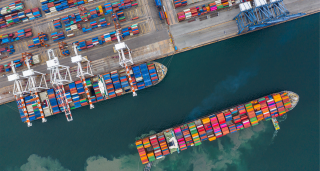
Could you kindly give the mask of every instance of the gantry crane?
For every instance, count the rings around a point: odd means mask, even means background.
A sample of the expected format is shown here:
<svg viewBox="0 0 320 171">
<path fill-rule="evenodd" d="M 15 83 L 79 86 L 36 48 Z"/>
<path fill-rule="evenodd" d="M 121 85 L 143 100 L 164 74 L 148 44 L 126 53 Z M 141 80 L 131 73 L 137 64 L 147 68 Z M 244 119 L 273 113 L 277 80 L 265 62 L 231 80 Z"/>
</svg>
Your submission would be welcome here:
<svg viewBox="0 0 320 171">
<path fill-rule="evenodd" d="M 27 66 L 28 70 L 21 72 L 23 73 L 23 77 L 28 78 L 27 84 L 26 84 L 25 88 L 25 92 L 30 92 L 31 96 L 34 98 L 36 98 L 36 102 L 40 112 L 42 120 L 43 123 L 47 121 L 45 117 L 41 106 L 40 101 L 38 94 L 39 91 L 40 93 L 40 90 L 47 89 L 48 89 L 48 87 L 46 81 L 46 77 L 45 79 L 46 74 L 36 71 L 30 68 L 30 64 L 29 62 L 32 56 L 31 53 L 28 53 L 26 52 L 22 54 L 23 58 L 24 59 Z M 35 81 L 37 77 L 41 77 L 39 82 Z"/>
<path fill-rule="evenodd" d="M 15 64 L 12 60 L 11 63 L 11 67 L 13 74 L 7 76 L 8 80 L 8 81 L 12 81 L 14 82 L 13 93 L 14 97 L 15 95 L 16 100 L 18 103 L 18 105 L 19 109 L 22 105 L 23 112 L 26 119 L 26 120 L 28 127 L 32 126 L 32 123 L 30 122 L 29 115 L 28 115 L 24 100 L 23 95 L 25 93 L 22 86 L 21 79 L 23 79 L 23 76 L 21 76 L 16 72 L 15 68 Z"/>
<path fill-rule="evenodd" d="M 250 1 L 246 2 L 244 2 L 239 4 L 240 12 L 233 20 L 236 20 L 239 32 L 237 33 L 240 34 L 243 30 L 244 32 L 244 29 L 254 25 L 257 23 L 257 16 L 256 16 L 250 3 Z"/>
<path fill-rule="evenodd" d="M 58 58 L 59 57 L 56 57 L 53 50 L 49 48 L 48 53 L 49 60 L 45 62 L 48 64 L 47 65 L 47 69 L 50 70 L 50 81 L 55 91 L 58 96 L 58 98 L 57 98 L 60 103 L 62 108 L 65 113 L 68 122 L 73 120 L 66 96 L 63 84 L 72 82 L 72 80 L 71 75 L 69 70 L 69 66 L 60 65 Z M 64 76 L 61 75 L 61 73 L 64 73 Z"/>
<path fill-rule="evenodd" d="M 46 47 L 48 47 L 51 46 L 45 43 L 45 39 L 44 39 L 47 35 L 45 33 L 41 32 L 39 34 L 38 32 L 39 41 L 41 46 Z"/>
<path fill-rule="evenodd" d="M 268 7 L 269 5 L 266 0 L 254 0 L 255 6 L 254 10 L 257 17 L 257 20 L 259 24 L 261 24 L 267 21 L 269 21 L 273 19 L 273 15 L 269 7 Z"/>
<path fill-rule="evenodd" d="M 125 67 L 127 76 L 128 76 L 131 89 L 133 93 L 133 96 L 137 96 L 137 94 L 133 85 L 132 80 L 130 73 L 129 66 L 134 64 L 132 59 L 131 52 L 131 51 L 125 43 L 126 42 L 121 42 L 120 36 L 122 38 L 121 27 L 115 14 L 112 14 L 112 19 L 114 23 L 116 32 L 115 36 L 116 35 L 118 42 L 119 43 L 115 44 L 115 50 L 118 52 L 119 56 L 119 64 L 123 67 Z M 126 58 L 124 51 L 125 50 L 129 51 L 128 52 L 128 58 Z"/>
<path fill-rule="evenodd" d="M 77 48 L 76 44 L 73 44 L 74 52 L 75 52 L 75 56 L 71 58 L 72 63 L 77 63 L 78 68 L 77 69 L 77 75 L 76 77 L 80 78 L 81 81 L 82 79 L 82 83 L 83 85 L 89 101 L 90 109 L 93 109 L 94 107 L 94 105 L 92 103 L 88 87 L 87 86 L 85 78 L 85 75 L 93 76 L 91 66 L 90 61 L 80 55 L 79 56 L 77 52 Z M 86 67 L 86 71 L 83 71 L 81 62 L 83 61 L 87 63 Z"/>
</svg>

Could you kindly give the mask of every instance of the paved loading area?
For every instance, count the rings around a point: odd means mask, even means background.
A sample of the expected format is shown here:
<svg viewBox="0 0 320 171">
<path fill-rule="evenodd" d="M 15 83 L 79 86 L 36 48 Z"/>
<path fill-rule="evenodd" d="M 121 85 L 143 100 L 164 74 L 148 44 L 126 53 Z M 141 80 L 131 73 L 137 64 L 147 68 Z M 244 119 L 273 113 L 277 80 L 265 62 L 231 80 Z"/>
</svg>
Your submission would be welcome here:
<svg viewBox="0 0 320 171">
<path fill-rule="evenodd" d="M 208 13 L 208 19 L 202 20 L 201 22 L 199 18 L 192 22 L 183 21 L 176 24 L 170 25 L 170 31 L 172 35 L 174 41 L 174 45 L 180 50 L 186 49 L 195 46 L 227 37 L 232 35 L 236 35 L 238 32 L 237 23 L 232 19 L 241 11 L 237 6 L 233 6 L 228 10 L 222 10 L 218 11 L 219 15 L 211 18 L 210 15 L 212 13 Z M 311 12 L 320 10 L 320 1 L 316 0 L 311 0 L 307 1 L 301 0 L 284 0 L 285 5 L 292 15 L 293 14 L 303 12 Z M 173 11 L 174 20 L 177 20 L 176 13 L 188 8 L 193 7 L 198 5 L 207 4 L 213 1 L 202 1 L 195 4 L 188 5 L 182 8 L 178 8 Z M 172 3 L 168 3 L 172 0 L 163 0 L 166 1 L 166 5 L 172 5 Z"/>
</svg>

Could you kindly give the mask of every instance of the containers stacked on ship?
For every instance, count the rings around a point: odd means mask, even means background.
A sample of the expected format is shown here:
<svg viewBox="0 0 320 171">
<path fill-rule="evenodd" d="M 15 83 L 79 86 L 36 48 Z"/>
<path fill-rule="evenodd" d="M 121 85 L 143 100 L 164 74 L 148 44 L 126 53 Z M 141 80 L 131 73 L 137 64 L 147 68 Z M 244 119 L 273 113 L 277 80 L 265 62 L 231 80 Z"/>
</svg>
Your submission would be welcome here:
<svg viewBox="0 0 320 171">
<path fill-rule="evenodd" d="M 210 122 L 210 118 L 209 117 L 207 117 L 203 119 L 202 118 L 202 122 L 204 126 L 204 128 L 206 131 L 207 136 L 210 142 L 211 141 L 216 140 L 216 138 L 213 131 L 212 126 Z"/>
<path fill-rule="evenodd" d="M 75 83 L 76 82 L 73 82 L 69 84 L 70 91 L 72 98 L 74 106 L 74 108 L 78 108 L 81 107 L 80 98 L 78 94 L 77 89 Z"/>
<path fill-rule="evenodd" d="M 75 107 L 75 106 L 72 100 L 72 98 L 69 85 L 64 85 L 65 94 L 70 108 L 71 110 L 76 108 Z"/>
<path fill-rule="evenodd" d="M 276 103 L 278 110 L 280 116 L 281 116 L 286 113 L 285 109 L 283 105 L 282 101 L 283 100 L 279 101 Z M 283 94 L 283 98 L 285 98 L 286 95 Z"/>
<path fill-rule="evenodd" d="M 257 117 L 257 120 L 258 122 L 264 119 L 263 114 L 261 110 L 261 106 L 258 102 L 258 100 L 256 100 L 252 101 L 252 102 L 255 113 Z"/>
<path fill-rule="evenodd" d="M 207 140 L 208 139 L 206 133 L 206 132 L 202 123 L 200 119 L 198 120 L 196 120 L 195 123 L 196 126 L 199 133 L 199 134 L 201 141 Z"/>
<path fill-rule="evenodd" d="M 170 153 L 168 148 L 166 140 L 164 135 L 162 132 L 158 134 L 157 135 L 160 146 L 163 156 L 165 156 L 169 154 Z"/>
<path fill-rule="evenodd" d="M 138 90 L 137 85 L 136 79 L 132 69 L 132 66 L 129 66 L 129 73 L 131 77 L 132 84 L 135 90 Z"/>
<path fill-rule="evenodd" d="M 39 95 L 41 105 L 43 112 L 45 116 L 45 117 L 53 115 L 51 107 L 48 96 L 46 91 L 42 92 L 40 92 Z"/>
<path fill-rule="evenodd" d="M 186 149 L 187 149 L 187 147 L 182 133 L 180 127 L 176 127 L 178 128 L 174 128 L 174 132 L 178 142 L 180 150 L 182 151 Z"/>
<path fill-rule="evenodd" d="M 93 77 L 92 79 L 93 83 L 93 87 L 95 94 L 95 96 L 98 102 L 104 100 L 104 99 L 101 92 L 98 81 L 99 81 L 99 78 L 97 77 Z"/>
<path fill-rule="evenodd" d="M 217 114 L 216 115 L 218 119 L 218 121 L 220 125 L 220 127 L 222 131 L 223 135 L 225 135 L 229 133 L 229 130 L 227 126 L 225 118 L 223 113 L 222 112 Z"/>
<path fill-rule="evenodd" d="M 186 145 L 189 147 L 194 146 L 194 145 L 190 132 L 188 127 L 186 123 L 185 125 L 181 126 L 182 131 L 184 138 L 186 142 Z"/>
<path fill-rule="evenodd" d="M 240 113 L 240 118 L 245 129 L 246 128 L 247 128 L 251 126 L 250 123 L 249 119 L 246 113 L 246 111 L 244 105 L 240 105 L 239 107 L 238 105 L 239 115 Z"/>
<path fill-rule="evenodd" d="M 254 126 L 258 124 L 257 118 L 254 111 L 252 104 L 253 103 L 247 103 L 246 105 L 245 103 L 246 110 L 248 114 L 248 116 L 250 120 L 251 125 Z"/>
<path fill-rule="evenodd" d="M 270 120 L 271 118 L 268 108 L 267 103 L 266 105 L 266 100 L 263 96 L 263 98 L 260 98 L 258 101 L 260 105 L 261 109 L 262 112 L 265 120 Z"/>
<path fill-rule="evenodd" d="M 147 65 L 148 64 L 144 63 L 140 65 L 140 67 L 143 78 L 146 88 L 147 87 L 151 86 L 152 84 L 149 73 L 147 66 Z"/>
<path fill-rule="evenodd" d="M 60 109 L 59 109 L 55 94 L 54 90 L 53 89 L 49 89 L 48 91 L 47 89 L 47 92 L 49 100 L 52 110 L 53 114 L 55 114 L 60 113 Z"/>
<path fill-rule="evenodd" d="M 223 113 L 225 117 L 226 123 L 228 126 L 232 124 L 233 124 L 232 119 L 231 111 L 229 110 L 225 110 L 227 111 L 223 111 Z"/>
<path fill-rule="evenodd" d="M 159 159 L 163 157 L 161 150 L 161 149 L 158 142 L 157 137 L 156 135 L 152 135 L 154 136 L 150 136 L 150 141 L 154 151 L 156 159 Z"/>
<path fill-rule="evenodd" d="M 271 95 L 264 97 L 266 98 L 268 107 L 272 118 L 278 117 L 278 112 L 273 98 Z"/>
<path fill-rule="evenodd" d="M 216 136 L 216 138 L 218 138 L 222 136 L 222 133 L 217 119 L 215 114 L 211 114 L 213 115 L 209 116 L 210 120 L 214 133 Z"/>
<path fill-rule="evenodd" d="M 155 157 L 153 152 L 153 148 L 152 148 L 148 137 L 146 138 L 144 138 L 143 141 L 143 145 L 147 152 L 147 156 L 149 161 L 151 162 L 155 160 Z"/>
<path fill-rule="evenodd" d="M 120 71 L 119 69 L 119 73 L 122 89 L 123 87 L 124 92 L 129 92 L 131 89 L 131 85 L 130 87 L 126 74 L 127 76 L 126 71 L 125 69 L 121 69 Z M 130 74 L 132 74 L 131 72 Z"/>
<path fill-rule="evenodd" d="M 155 67 L 155 64 L 154 63 L 150 63 L 148 64 L 147 64 L 151 79 L 152 83 L 153 84 L 154 84 L 159 80 L 157 74 Z"/>
<path fill-rule="evenodd" d="M 138 90 L 140 90 L 144 88 L 145 88 L 145 84 L 143 80 L 143 78 L 140 71 L 140 67 L 139 66 L 136 66 L 132 67 L 132 68 L 136 82 L 137 82 L 137 86 Z"/>
<path fill-rule="evenodd" d="M 35 113 L 33 109 L 32 101 L 32 97 L 30 96 L 28 96 L 24 98 L 25 103 L 27 111 L 29 116 L 29 120 L 32 121 L 36 119 Z"/>
<path fill-rule="evenodd" d="M 18 108 L 19 112 L 22 122 L 26 122 L 27 120 L 25 115 L 24 114 L 23 110 L 23 106 L 20 99 L 16 101 L 17 103 Z"/>
<path fill-rule="evenodd" d="M 120 83 L 119 76 L 117 72 L 117 70 L 113 71 L 111 73 L 111 78 L 114 85 L 116 95 L 118 96 L 122 95 L 123 91 Z"/>
<path fill-rule="evenodd" d="M 145 164 L 149 162 L 147 157 L 145 148 L 143 146 L 142 140 L 138 140 L 137 142 L 136 140 L 136 144 L 135 142 L 139 155 L 143 165 L 144 164 Z"/>
<path fill-rule="evenodd" d="M 104 78 L 107 90 L 107 92 L 110 98 L 116 97 L 116 92 L 115 94 L 114 88 L 111 77 L 110 78 L 110 73 L 105 73 L 107 74 L 103 74 L 103 78 Z"/>
<path fill-rule="evenodd" d="M 93 85 L 91 79 L 92 78 L 88 78 L 84 81 L 86 81 L 86 84 L 89 91 L 90 97 L 91 102 L 94 103 L 96 102 L 95 91 L 94 93 Z"/>
<path fill-rule="evenodd" d="M 60 111 L 64 112 L 64 109 L 62 104 L 65 103 L 61 101 L 61 97 L 64 95 L 61 93 L 59 93 L 55 91 L 56 95 L 56 100 L 57 98 L 58 105 L 60 109 Z"/>
<path fill-rule="evenodd" d="M 190 123 L 189 122 L 188 126 L 192 136 L 193 140 L 195 144 L 195 146 L 201 145 L 201 141 L 199 135 L 197 131 L 196 126 L 194 122 Z"/>
<path fill-rule="evenodd" d="M 75 82 L 78 93 L 80 100 L 81 106 L 89 105 L 88 104 L 88 103 L 84 89 L 83 85 L 81 80 Z"/>
<path fill-rule="evenodd" d="M 281 92 L 280 95 L 281 93 L 281 97 L 273 97 L 278 99 L 277 100 L 282 98 L 282 100 L 284 104 L 286 112 L 288 112 L 290 109 L 291 111 L 292 105 L 291 103 L 287 92 Z M 280 117 L 282 114 L 284 113 L 280 114 Z"/>
</svg>

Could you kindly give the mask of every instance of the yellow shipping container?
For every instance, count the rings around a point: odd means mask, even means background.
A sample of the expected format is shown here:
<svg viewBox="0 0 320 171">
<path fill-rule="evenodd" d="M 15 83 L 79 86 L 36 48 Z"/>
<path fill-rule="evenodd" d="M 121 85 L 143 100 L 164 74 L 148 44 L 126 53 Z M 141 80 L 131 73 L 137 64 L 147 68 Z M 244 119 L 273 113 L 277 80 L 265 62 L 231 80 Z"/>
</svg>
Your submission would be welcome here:
<svg viewBox="0 0 320 171">
<path fill-rule="evenodd" d="M 203 119 L 202 120 L 203 124 L 209 123 L 210 121 L 210 119 L 209 118 L 205 118 Z"/>
<path fill-rule="evenodd" d="M 216 139 L 215 135 L 214 137 L 210 137 L 209 140 L 210 141 L 216 140 Z"/>
</svg>

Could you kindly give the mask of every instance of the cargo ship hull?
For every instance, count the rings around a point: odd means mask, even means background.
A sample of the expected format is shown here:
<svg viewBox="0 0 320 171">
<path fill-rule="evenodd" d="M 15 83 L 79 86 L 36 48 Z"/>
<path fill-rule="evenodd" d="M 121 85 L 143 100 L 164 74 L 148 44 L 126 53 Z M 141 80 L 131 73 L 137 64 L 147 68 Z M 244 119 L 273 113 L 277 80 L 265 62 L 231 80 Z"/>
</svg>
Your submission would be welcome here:
<svg viewBox="0 0 320 171">
<path fill-rule="evenodd" d="M 132 93 L 132 89 L 125 68 L 107 73 L 86 78 L 86 85 L 89 91 L 89 98 L 85 91 L 84 86 L 82 81 L 77 81 L 63 85 L 70 110 L 89 105 L 89 99 L 94 103 L 130 93 Z M 129 67 L 130 75 L 135 91 L 141 90 L 158 84 L 163 80 L 167 72 L 167 67 L 157 62 L 151 62 L 149 63 L 143 63 L 139 65 L 134 65 Z M 49 89 L 42 92 L 39 92 L 40 96 L 39 98 L 41 106 L 44 112 L 45 117 L 51 116 L 60 113 L 64 111 L 59 98 L 60 94 L 53 89 Z M 27 96 L 23 99 L 26 103 L 25 107 L 27 111 L 30 121 L 32 121 L 40 118 L 39 106 L 36 106 L 37 100 L 32 96 Z M 17 102 L 22 122 L 27 122 L 26 117 L 23 111 L 23 104 L 20 99 Z"/>
<path fill-rule="evenodd" d="M 144 147 L 141 142 L 146 142 L 152 138 L 154 144 L 159 143 L 162 148 L 160 152 L 158 147 L 157 149 L 157 153 L 162 153 L 164 156 L 170 154 L 167 146 L 172 146 L 172 138 L 179 142 L 179 146 L 175 147 L 174 151 L 181 151 L 193 146 L 201 145 L 201 142 L 207 140 L 212 141 L 225 135 L 236 132 L 242 129 L 257 125 L 262 121 L 271 119 L 274 125 L 276 122 L 276 130 L 281 129 L 276 121 L 276 117 L 281 116 L 293 109 L 297 104 L 299 100 L 299 96 L 295 93 L 290 91 L 284 91 L 271 94 L 258 99 L 253 100 L 247 103 L 238 105 L 203 117 L 193 121 L 171 128 L 165 130 L 149 137 L 147 137 L 142 140 L 137 140 L 136 144 L 142 163 L 145 164 L 149 162 L 145 156 L 146 152 L 152 153 L 151 147 L 147 143 Z M 165 134 L 167 138 L 162 138 Z M 175 134 L 171 133 L 174 129 Z M 155 142 L 156 139 L 160 142 Z"/>
</svg>

